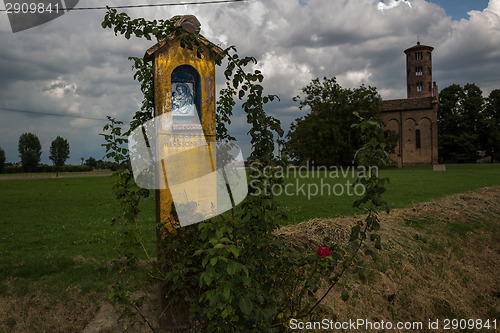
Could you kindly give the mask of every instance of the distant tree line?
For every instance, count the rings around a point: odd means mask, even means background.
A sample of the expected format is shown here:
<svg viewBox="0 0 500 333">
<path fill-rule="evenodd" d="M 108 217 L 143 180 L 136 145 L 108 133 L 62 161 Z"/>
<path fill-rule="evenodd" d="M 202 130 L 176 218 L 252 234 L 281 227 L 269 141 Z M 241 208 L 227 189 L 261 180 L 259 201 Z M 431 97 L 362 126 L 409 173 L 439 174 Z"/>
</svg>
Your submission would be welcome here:
<svg viewBox="0 0 500 333">
<path fill-rule="evenodd" d="M 88 157 L 90 158 L 86 159 L 84 164 L 87 166 L 91 167 L 93 169 L 110 169 L 114 171 L 116 168 L 116 167 L 113 162 L 100 160 L 96 160 L 96 159 L 92 157 Z"/>
<path fill-rule="evenodd" d="M 112 163 L 100 160 L 95 160 L 92 156 L 85 161 L 85 165 L 65 165 L 66 160 L 70 157 L 70 146 L 67 140 L 59 136 L 51 142 L 49 159 L 53 162 L 53 166 L 45 165 L 40 165 L 42 150 L 39 138 L 34 133 L 23 133 L 19 138 L 18 145 L 19 159 L 20 157 L 22 167 L 15 166 L 11 163 L 5 164 L 6 158 L 5 152 L 0 146 L 0 173 L 42 172 L 69 172 L 90 171 L 94 169 L 112 169 Z"/>
<path fill-rule="evenodd" d="M 65 165 L 60 167 L 52 165 L 40 164 L 30 173 L 43 173 L 48 172 L 52 173 L 67 172 L 85 172 L 92 171 L 92 168 L 85 165 Z M 10 174 L 25 173 L 26 171 L 21 167 L 9 165 L 7 164 L 4 170 L 4 174 Z"/>
<path fill-rule="evenodd" d="M 439 156 L 441 162 L 455 163 L 474 162 L 480 157 L 479 151 L 484 152 L 485 157 L 491 157 L 491 162 L 500 160 L 500 89 L 492 90 L 488 97 L 484 99 L 482 90 L 476 84 L 467 84 L 463 87 L 457 84 L 453 84 L 440 91 L 439 98 L 438 121 L 438 134 Z"/>
</svg>

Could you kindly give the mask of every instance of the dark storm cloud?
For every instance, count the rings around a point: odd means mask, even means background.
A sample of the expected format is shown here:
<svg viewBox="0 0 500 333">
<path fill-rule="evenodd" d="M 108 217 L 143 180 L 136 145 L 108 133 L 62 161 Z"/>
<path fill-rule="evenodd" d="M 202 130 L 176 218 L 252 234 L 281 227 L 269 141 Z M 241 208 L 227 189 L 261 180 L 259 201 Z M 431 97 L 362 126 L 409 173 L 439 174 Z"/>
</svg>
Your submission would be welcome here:
<svg viewBox="0 0 500 333">
<path fill-rule="evenodd" d="M 328 0 L 295 1 L 291 0 L 253 0 L 228 5 L 164 7 L 128 11 L 132 17 L 144 17 L 148 19 L 165 19 L 180 14 L 195 14 L 202 24 L 202 32 L 207 38 L 223 47 L 236 45 L 241 55 L 255 56 L 259 62 L 256 67 L 266 76 L 263 85 L 267 93 L 278 95 L 282 101 L 269 104 L 267 110 L 281 120 L 285 131 L 293 120 L 305 114 L 291 99 L 315 77 L 336 77 L 343 86 L 356 87 L 362 84 L 375 86 L 384 99 L 406 97 L 404 49 L 415 45 L 418 35 L 423 44 L 434 46 L 434 78 L 442 89 L 448 84 L 474 82 L 486 91 L 499 87 L 500 41 L 500 0 L 491 0 L 488 10 L 472 12 L 471 18 L 460 21 L 452 21 L 441 7 L 423 0 L 401 1 L 384 0 L 384 11 L 379 10 L 379 0 L 334 1 Z M 142 98 L 138 83 L 133 80 L 129 56 L 141 56 L 154 42 L 132 38 L 128 40 L 100 27 L 105 11 L 79 11 L 69 13 L 44 25 L 14 34 L 9 31 L 0 31 L 0 107 L 6 107 L 39 111 L 65 113 L 78 116 L 102 118 L 111 115 L 127 121 L 140 106 Z M 25 115 L 0 112 L 0 146 L 6 150 L 8 161 L 16 160 L 17 138 L 22 133 L 30 130 L 38 132 L 47 146 L 58 135 L 67 138 L 71 146 L 71 163 L 78 163 L 81 156 L 101 158 L 103 154 L 100 133 L 103 123 L 89 120 L 48 117 L 33 118 Z M 231 128 L 244 147 L 248 147 L 248 126 L 244 115 L 240 109 L 235 109 L 235 116 Z M 223 69 L 218 67 L 216 81 L 220 89 L 224 84 Z M 48 153 L 44 151 L 44 159 L 48 163 Z"/>
</svg>

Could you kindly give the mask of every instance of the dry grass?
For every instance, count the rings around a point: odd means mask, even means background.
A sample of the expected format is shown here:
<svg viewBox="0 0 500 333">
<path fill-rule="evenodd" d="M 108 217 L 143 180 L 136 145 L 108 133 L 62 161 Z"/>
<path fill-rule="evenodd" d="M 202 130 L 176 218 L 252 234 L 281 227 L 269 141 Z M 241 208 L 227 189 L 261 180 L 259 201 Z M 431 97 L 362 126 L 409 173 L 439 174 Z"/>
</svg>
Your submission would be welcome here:
<svg viewBox="0 0 500 333">
<path fill-rule="evenodd" d="M 500 320 L 500 187 L 493 187 L 462 194 L 451 195 L 436 201 L 417 204 L 413 208 L 392 210 L 389 215 L 381 214 L 381 231 L 383 249 L 379 253 L 380 259 L 375 263 L 367 259 L 364 263 L 370 272 L 368 281 L 362 284 L 353 273 L 343 278 L 343 282 L 352 287 L 352 298 L 346 303 L 340 299 L 340 287 L 335 287 L 325 300 L 324 307 L 330 319 L 346 320 L 364 318 L 374 321 L 420 321 L 426 323 L 430 320 L 449 318 L 481 319 Z M 308 248 L 316 248 L 336 241 L 345 242 L 348 238 L 350 226 L 362 216 L 333 219 L 316 219 L 281 229 L 280 233 L 292 242 Z"/>
</svg>

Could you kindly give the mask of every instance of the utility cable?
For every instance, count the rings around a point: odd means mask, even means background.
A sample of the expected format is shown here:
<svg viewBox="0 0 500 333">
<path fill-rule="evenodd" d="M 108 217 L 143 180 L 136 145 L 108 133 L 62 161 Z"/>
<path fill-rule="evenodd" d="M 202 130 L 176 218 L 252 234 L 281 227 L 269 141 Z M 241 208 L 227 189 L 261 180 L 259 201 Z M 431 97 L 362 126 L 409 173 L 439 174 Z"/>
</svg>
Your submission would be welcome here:
<svg viewBox="0 0 500 333">
<path fill-rule="evenodd" d="M 62 117 L 66 117 L 82 119 L 93 120 L 104 121 L 108 121 L 108 119 L 91 117 L 78 116 L 74 115 L 66 114 L 55 113 L 43 112 L 34 111 L 26 110 L 13 109 L 7 108 L 0 108 L 1 111 L 15 112 L 32 114 L 39 115 L 55 116 Z M 127 123 L 129 122 L 125 122 L 123 123 Z"/>
<path fill-rule="evenodd" d="M 247 0 L 212 0 L 214 1 L 194 2 L 168 3 L 158 4 L 150 4 L 130 5 L 110 6 L 88 7 L 84 7 L 62 8 L 58 8 L 58 10 L 70 11 L 77 10 L 101 10 L 110 8 L 117 9 L 143 8 L 148 7 L 161 7 L 172 6 L 193 5 L 216 4 L 240 2 L 249 1 Z M 5 9 L 0 9 L 0 12 L 4 12 L 8 10 Z"/>
</svg>

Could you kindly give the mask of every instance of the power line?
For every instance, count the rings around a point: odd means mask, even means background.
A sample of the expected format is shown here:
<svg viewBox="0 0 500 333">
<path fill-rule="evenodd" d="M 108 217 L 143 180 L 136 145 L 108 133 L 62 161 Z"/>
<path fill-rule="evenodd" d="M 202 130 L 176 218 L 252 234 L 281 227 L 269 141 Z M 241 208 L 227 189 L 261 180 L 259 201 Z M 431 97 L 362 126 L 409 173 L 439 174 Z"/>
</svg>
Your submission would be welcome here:
<svg viewBox="0 0 500 333">
<path fill-rule="evenodd" d="M 214 1 L 194 2 L 168 3 L 158 4 L 151 4 L 129 5 L 113 6 L 109 6 L 109 8 L 118 9 L 140 8 L 151 7 L 161 7 L 172 6 L 193 5 L 216 4 L 229 3 L 249 1 L 247 0 L 212 0 Z M 58 8 L 58 10 L 66 10 L 64 11 L 71 10 L 97 10 L 108 9 L 108 6 L 100 6 L 98 7 L 84 7 L 62 8 Z M 5 12 L 6 10 L 0 8 L 0 12 Z"/>
<path fill-rule="evenodd" d="M 0 110 L 3 111 L 13 112 L 26 113 L 38 115 L 52 116 L 65 117 L 81 119 L 93 120 L 102 121 L 108 121 L 108 119 L 99 118 L 91 117 L 76 116 L 76 115 L 63 114 L 55 113 L 41 112 L 26 110 L 13 109 L 0 107 Z M 249 134 L 233 132 L 231 135 L 242 136 L 246 136 Z M 121 121 L 124 123 L 129 123 L 131 122 L 125 121 Z"/>
<path fill-rule="evenodd" d="M 6 108 L 1 108 L 0 106 L 0 110 L 4 111 L 13 112 L 26 113 L 38 115 L 56 116 L 61 117 L 65 117 L 82 119 L 93 120 L 104 121 L 108 121 L 108 119 L 99 118 L 91 117 L 86 117 L 73 115 L 56 113 L 40 112 L 27 110 L 23 110 Z M 123 123 L 129 123 L 127 122 L 123 121 L 125 122 Z"/>
</svg>

